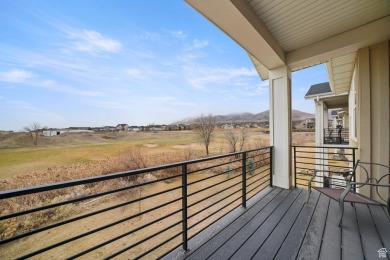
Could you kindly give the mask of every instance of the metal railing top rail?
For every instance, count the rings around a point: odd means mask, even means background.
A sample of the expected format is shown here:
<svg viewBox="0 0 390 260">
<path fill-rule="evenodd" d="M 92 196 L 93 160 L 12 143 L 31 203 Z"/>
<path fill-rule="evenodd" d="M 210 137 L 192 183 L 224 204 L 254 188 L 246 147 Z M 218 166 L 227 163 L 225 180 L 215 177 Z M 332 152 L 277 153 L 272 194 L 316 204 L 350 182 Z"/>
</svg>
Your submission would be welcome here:
<svg viewBox="0 0 390 260">
<path fill-rule="evenodd" d="M 54 183 L 35 186 L 32 187 L 22 188 L 12 190 L 0 191 L 0 199 L 4 199 L 13 197 L 26 195 L 41 192 L 76 186 L 86 184 L 114 179 L 126 177 L 139 174 L 152 172 L 176 167 L 180 167 L 184 164 L 190 165 L 191 164 L 209 161 L 212 160 L 220 159 L 244 153 L 253 152 L 267 149 L 273 146 L 264 147 L 243 151 L 237 152 L 203 158 L 169 164 L 159 166 L 151 167 L 128 171 L 114 173 L 92 177 L 78 179 Z"/>
</svg>

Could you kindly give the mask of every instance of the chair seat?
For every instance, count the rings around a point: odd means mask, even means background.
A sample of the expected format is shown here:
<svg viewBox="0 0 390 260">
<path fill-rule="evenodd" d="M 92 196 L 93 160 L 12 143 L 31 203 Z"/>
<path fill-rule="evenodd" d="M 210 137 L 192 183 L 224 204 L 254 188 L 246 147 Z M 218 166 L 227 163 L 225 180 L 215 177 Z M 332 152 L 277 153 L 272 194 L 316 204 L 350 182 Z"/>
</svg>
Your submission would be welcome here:
<svg viewBox="0 0 390 260">
<path fill-rule="evenodd" d="M 366 197 L 362 195 L 351 191 L 347 195 L 344 200 L 346 202 L 359 203 L 377 205 L 381 205 L 381 203 Z M 344 189 L 329 188 L 319 187 L 313 187 L 313 188 L 322 193 L 337 201 L 339 201 L 339 199 L 344 190 Z"/>
</svg>

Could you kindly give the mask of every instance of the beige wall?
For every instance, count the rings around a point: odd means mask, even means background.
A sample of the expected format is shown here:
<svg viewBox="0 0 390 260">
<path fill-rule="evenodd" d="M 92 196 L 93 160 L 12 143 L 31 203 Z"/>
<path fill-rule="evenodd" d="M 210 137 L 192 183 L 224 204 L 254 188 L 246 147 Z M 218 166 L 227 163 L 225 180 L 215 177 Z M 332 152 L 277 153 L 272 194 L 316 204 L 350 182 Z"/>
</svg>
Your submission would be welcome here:
<svg viewBox="0 0 390 260">
<path fill-rule="evenodd" d="M 357 145 L 358 149 L 358 158 L 362 161 L 381 163 L 388 165 L 389 161 L 389 61 L 388 57 L 389 53 L 389 46 L 387 41 L 373 46 L 358 50 L 356 71 L 357 79 L 353 82 L 357 83 L 357 125 L 357 144 L 352 140 L 350 143 L 351 146 Z M 366 187 L 361 190 L 365 194 L 376 198 L 375 192 Z M 380 178 L 381 174 L 375 166 L 370 177 L 376 178 Z M 359 174 L 357 179 L 363 181 L 363 175 Z"/>
</svg>

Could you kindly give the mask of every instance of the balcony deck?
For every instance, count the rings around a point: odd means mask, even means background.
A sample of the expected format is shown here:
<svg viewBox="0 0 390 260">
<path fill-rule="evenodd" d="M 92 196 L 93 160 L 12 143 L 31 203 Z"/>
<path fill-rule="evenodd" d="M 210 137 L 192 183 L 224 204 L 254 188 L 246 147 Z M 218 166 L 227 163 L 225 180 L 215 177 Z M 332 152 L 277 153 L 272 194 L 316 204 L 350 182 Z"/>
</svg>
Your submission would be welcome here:
<svg viewBox="0 0 390 260">
<path fill-rule="evenodd" d="M 190 241 L 188 253 L 178 250 L 171 253 L 167 258 L 192 259 L 342 259 L 378 259 L 378 250 L 385 248 L 390 252 L 390 218 L 385 207 L 357 204 L 353 207 L 350 203 L 345 204 L 345 212 L 342 228 L 337 227 L 340 214 L 337 202 L 316 191 L 312 193 L 309 203 L 305 204 L 307 189 L 298 188 L 287 190 L 279 188 L 268 188 L 260 193 L 255 202 L 251 203 L 247 210 L 240 210 L 234 219 L 223 225 L 219 224 L 211 230 L 206 230 L 197 241 Z"/>
</svg>

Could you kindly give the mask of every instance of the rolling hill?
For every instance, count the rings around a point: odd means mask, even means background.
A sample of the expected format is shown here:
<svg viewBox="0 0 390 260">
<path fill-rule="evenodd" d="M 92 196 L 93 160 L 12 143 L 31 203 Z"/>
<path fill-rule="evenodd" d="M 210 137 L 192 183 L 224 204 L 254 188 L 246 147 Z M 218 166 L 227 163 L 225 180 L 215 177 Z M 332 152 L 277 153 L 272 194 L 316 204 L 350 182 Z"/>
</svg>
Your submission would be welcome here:
<svg viewBox="0 0 390 260">
<path fill-rule="evenodd" d="M 269 110 L 267 110 L 257 114 L 247 113 L 249 112 L 241 113 L 236 113 L 225 115 L 216 115 L 216 116 L 218 123 L 245 122 L 264 122 L 269 121 Z M 302 120 L 308 118 L 314 118 L 315 116 L 316 115 L 296 110 L 292 110 L 292 121 Z M 196 119 L 195 117 L 193 117 L 189 118 L 183 119 L 173 123 L 171 124 L 190 124 L 194 123 Z"/>
</svg>

